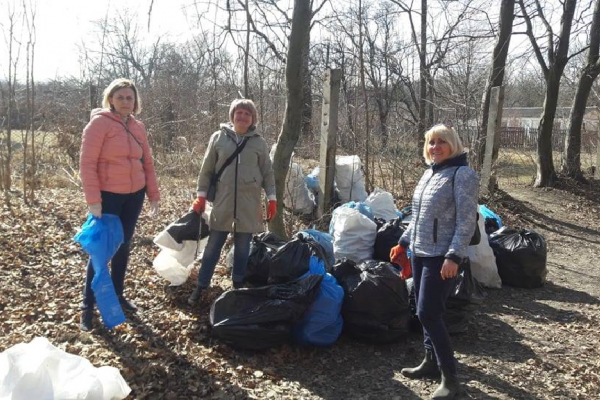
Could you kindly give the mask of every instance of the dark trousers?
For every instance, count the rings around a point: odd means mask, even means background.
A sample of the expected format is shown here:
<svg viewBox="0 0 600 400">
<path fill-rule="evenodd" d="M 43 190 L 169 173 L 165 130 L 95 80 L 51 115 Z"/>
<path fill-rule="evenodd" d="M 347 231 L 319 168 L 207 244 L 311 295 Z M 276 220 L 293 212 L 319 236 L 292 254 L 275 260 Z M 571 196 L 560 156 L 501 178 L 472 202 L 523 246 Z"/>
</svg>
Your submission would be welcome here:
<svg viewBox="0 0 600 400">
<path fill-rule="evenodd" d="M 436 358 L 439 366 L 447 369 L 456 374 L 456 364 L 448 332 L 442 317 L 446 309 L 445 304 L 455 285 L 455 278 L 443 280 L 440 274 L 442 265 L 445 257 L 418 257 L 412 256 L 412 269 L 417 307 L 417 315 L 423 327 L 424 347 L 428 350 L 432 351 Z"/>
<path fill-rule="evenodd" d="M 111 276 L 117 296 L 123 296 L 124 284 L 124 280 L 127 267 L 130 250 L 130 243 L 134 233 L 135 226 L 142 209 L 145 193 L 145 188 L 137 192 L 129 194 L 119 194 L 101 191 L 102 203 L 102 214 L 113 214 L 119 216 L 121 222 L 123 227 L 124 241 L 111 260 Z M 94 272 L 91 257 L 87 264 L 87 272 L 83 295 L 82 309 L 86 309 L 95 305 L 95 298 L 91 287 L 91 283 L 94 276 Z"/>
<path fill-rule="evenodd" d="M 198 276 L 198 287 L 203 288 L 208 288 L 210 284 L 215 268 L 220 256 L 222 248 L 225 243 L 229 233 L 230 232 L 222 231 L 211 230 L 209 236 L 208 242 L 203 254 L 201 266 Z M 244 278 L 249 257 L 252 233 L 234 232 L 234 251 L 232 275 L 232 281 L 236 283 L 242 283 Z"/>
</svg>

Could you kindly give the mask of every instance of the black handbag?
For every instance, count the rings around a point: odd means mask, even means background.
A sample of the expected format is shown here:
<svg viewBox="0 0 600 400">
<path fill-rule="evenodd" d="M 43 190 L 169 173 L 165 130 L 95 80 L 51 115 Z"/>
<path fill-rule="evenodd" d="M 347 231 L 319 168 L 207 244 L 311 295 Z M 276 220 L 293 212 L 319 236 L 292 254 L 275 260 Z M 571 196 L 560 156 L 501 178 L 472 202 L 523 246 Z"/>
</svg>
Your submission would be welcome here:
<svg viewBox="0 0 600 400">
<path fill-rule="evenodd" d="M 209 187 L 207 191 L 206 198 L 209 202 L 213 202 L 215 200 L 216 196 L 217 185 L 220 177 L 224 171 L 227 166 L 239 155 L 245 146 L 249 138 L 244 138 L 241 143 L 236 149 L 232 155 L 228 157 L 224 163 L 221 167 L 218 172 L 211 174 L 210 180 Z"/>
<path fill-rule="evenodd" d="M 471 238 L 469 245 L 470 246 L 478 245 L 480 243 L 481 239 L 481 233 L 479 227 L 478 220 L 479 222 L 479 212 L 477 212 L 476 223 L 475 230 L 472 237 Z M 453 192 L 454 190 L 454 181 L 457 173 L 460 167 L 456 167 L 453 177 L 452 182 Z"/>
</svg>

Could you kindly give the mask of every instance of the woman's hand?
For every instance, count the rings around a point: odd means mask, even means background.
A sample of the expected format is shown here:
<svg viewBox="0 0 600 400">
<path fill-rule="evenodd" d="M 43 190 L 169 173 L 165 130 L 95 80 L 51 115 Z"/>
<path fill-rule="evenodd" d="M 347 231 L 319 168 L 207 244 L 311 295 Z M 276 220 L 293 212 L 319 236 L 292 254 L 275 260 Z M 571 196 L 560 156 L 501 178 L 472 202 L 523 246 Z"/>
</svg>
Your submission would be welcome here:
<svg viewBox="0 0 600 400">
<path fill-rule="evenodd" d="M 458 267 L 459 267 L 457 263 L 451 260 L 446 258 L 443 263 L 441 270 L 441 276 L 443 280 L 451 278 L 453 278 L 457 275 L 458 271 Z"/>
<path fill-rule="evenodd" d="M 94 216 L 98 218 L 101 218 L 102 214 L 102 203 L 97 203 L 93 204 L 88 204 L 88 208 L 89 212 L 90 213 Z"/>
<path fill-rule="evenodd" d="M 151 201 L 150 204 L 150 209 L 148 215 L 149 217 L 154 218 L 158 216 L 159 212 L 159 202 L 157 201 Z"/>
<path fill-rule="evenodd" d="M 271 200 L 270 202 L 269 200 L 267 211 L 267 222 L 269 222 L 276 216 L 277 212 L 277 202 L 273 200 Z"/>
<path fill-rule="evenodd" d="M 205 210 L 206 205 L 206 201 L 205 197 L 197 197 L 197 198 L 193 203 L 192 207 L 195 212 L 199 214 L 202 214 Z"/>
</svg>

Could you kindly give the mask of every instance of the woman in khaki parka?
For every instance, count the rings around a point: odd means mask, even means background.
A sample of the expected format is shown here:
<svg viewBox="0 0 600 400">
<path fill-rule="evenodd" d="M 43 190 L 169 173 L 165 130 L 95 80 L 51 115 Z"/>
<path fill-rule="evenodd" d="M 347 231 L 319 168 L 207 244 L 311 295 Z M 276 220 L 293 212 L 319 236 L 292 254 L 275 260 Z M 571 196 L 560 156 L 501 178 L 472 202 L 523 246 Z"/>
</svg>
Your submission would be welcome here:
<svg viewBox="0 0 600 400">
<path fill-rule="evenodd" d="M 263 230 L 263 212 L 261 196 L 261 188 L 265 191 L 269 202 L 266 220 L 270 221 L 276 214 L 275 181 L 267 143 L 256 131 L 257 111 L 253 101 L 246 99 L 237 99 L 232 102 L 229 112 L 230 123 L 221 125 L 221 129 L 211 135 L 198 178 L 197 197 L 193 205 L 194 212 L 201 213 L 205 210 L 207 192 L 209 188 L 210 179 L 243 142 L 247 141 L 242 151 L 224 170 L 219 179 L 210 217 L 210 235 L 203 255 L 196 288 L 187 300 L 191 306 L 197 303 L 203 290 L 208 288 L 223 246 L 229 233 L 234 233 L 234 259 L 232 275 L 233 288 L 241 287 L 244 278 L 249 255 L 252 234 Z"/>
</svg>

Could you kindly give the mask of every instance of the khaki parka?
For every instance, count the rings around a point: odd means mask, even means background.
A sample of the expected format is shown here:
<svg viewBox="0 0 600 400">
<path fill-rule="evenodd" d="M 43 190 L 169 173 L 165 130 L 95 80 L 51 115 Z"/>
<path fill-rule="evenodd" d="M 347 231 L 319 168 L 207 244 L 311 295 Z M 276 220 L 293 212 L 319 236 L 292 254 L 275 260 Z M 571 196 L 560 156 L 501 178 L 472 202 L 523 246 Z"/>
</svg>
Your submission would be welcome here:
<svg viewBox="0 0 600 400">
<path fill-rule="evenodd" d="M 275 199 L 275 184 L 274 175 L 267 145 L 264 139 L 253 129 L 242 135 L 235 134 L 230 124 L 222 124 L 220 130 L 212 134 L 206 151 L 198 178 L 197 191 L 206 193 L 209 187 L 211 175 L 217 172 L 225 162 L 234 152 L 241 142 L 243 138 L 247 137 L 248 141 L 236 160 L 232 161 L 225 169 L 219 179 L 210 219 L 210 229 L 221 231 L 254 233 L 264 231 L 263 216 L 263 209 L 261 197 L 261 187 L 269 199 Z"/>
</svg>

